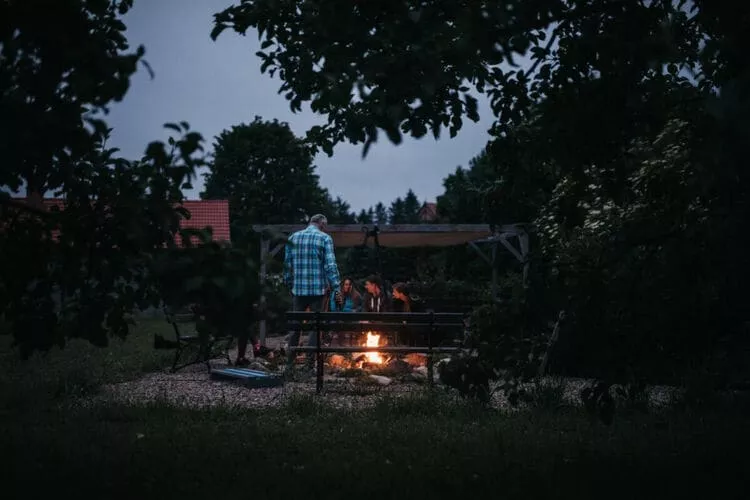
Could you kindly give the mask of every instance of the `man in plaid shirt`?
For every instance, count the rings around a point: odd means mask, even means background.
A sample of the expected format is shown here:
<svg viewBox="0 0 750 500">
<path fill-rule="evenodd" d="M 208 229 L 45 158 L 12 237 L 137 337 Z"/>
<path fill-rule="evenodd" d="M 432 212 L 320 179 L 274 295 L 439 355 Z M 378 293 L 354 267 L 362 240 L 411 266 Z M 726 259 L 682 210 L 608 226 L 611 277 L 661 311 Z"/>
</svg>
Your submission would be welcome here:
<svg viewBox="0 0 750 500">
<path fill-rule="evenodd" d="M 309 307 L 312 312 L 321 311 L 325 297 L 329 290 L 340 297 L 340 279 L 335 257 L 332 237 L 323 231 L 327 225 L 327 218 L 323 215 L 319 214 L 312 217 L 307 228 L 294 233 L 289 237 L 285 251 L 284 280 L 292 294 L 292 311 L 304 311 Z M 299 345 L 300 331 L 290 332 L 289 347 Z M 308 335 L 308 346 L 317 346 L 317 336 L 314 331 Z M 293 364 L 294 356 L 290 349 L 287 360 L 289 368 Z M 314 360 L 313 355 L 308 355 L 308 365 L 312 367 Z"/>
</svg>

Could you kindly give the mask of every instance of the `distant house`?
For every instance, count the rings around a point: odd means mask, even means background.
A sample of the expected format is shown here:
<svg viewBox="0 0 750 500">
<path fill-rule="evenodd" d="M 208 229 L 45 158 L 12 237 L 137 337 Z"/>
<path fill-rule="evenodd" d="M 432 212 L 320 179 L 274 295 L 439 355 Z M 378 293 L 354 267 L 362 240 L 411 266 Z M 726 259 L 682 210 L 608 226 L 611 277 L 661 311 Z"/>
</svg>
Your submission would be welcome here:
<svg viewBox="0 0 750 500">
<path fill-rule="evenodd" d="M 191 217 L 189 220 L 183 219 L 180 224 L 181 229 L 192 228 L 199 228 L 212 227 L 212 240 L 219 242 L 230 242 L 230 231 L 229 204 L 228 200 L 185 200 L 182 205 L 186 209 L 191 212 Z M 182 244 L 179 240 L 177 245 L 182 246 Z"/>
<path fill-rule="evenodd" d="M 180 224 L 180 228 L 185 229 L 189 228 L 202 229 L 208 227 L 212 227 L 212 240 L 219 242 L 230 242 L 229 204 L 227 200 L 185 200 L 181 205 L 191 213 L 191 219 L 181 219 Z M 65 204 L 64 199 L 56 198 L 46 198 L 42 200 L 43 206 L 49 209 L 56 207 L 63 211 Z M 183 246 L 180 236 L 175 234 L 175 241 L 179 247 Z M 15 198 L 16 201 L 25 202 L 30 201 L 26 198 Z M 58 235 L 53 232 L 53 239 Z"/>
<path fill-rule="evenodd" d="M 421 222 L 433 222 L 437 221 L 438 217 L 437 208 L 437 204 L 433 202 L 424 202 L 418 213 L 419 218 Z"/>
</svg>

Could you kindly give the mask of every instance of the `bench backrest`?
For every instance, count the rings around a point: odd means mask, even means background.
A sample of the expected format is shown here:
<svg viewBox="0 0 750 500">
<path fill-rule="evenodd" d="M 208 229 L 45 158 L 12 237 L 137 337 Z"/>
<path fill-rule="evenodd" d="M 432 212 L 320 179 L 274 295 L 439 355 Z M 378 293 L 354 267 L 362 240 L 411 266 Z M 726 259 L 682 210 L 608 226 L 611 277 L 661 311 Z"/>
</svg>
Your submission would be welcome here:
<svg viewBox="0 0 750 500">
<path fill-rule="evenodd" d="M 287 328 L 291 330 L 312 331 L 319 329 L 327 331 L 365 331 L 376 330 L 382 332 L 419 331 L 426 332 L 458 333 L 463 331 L 465 327 L 465 315 L 461 313 L 389 313 L 327 312 L 286 312 Z"/>
<path fill-rule="evenodd" d="M 164 306 L 163 309 L 166 321 L 170 323 L 190 323 L 195 322 L 196 317 L 195 313 L 190 310 L 186 308 L 181 310 L 176 310 L 168 306 Z"/>
<path fill-rule="evenodd" d="M 188 310 L 177 311 L 168 306 L 164 306 L 163 309 L 166 321 L 172 326 L 176 337 L 178 340 L 184 336 L 181 330 L 181 325 L 185 325 L 183 328 L 187 327 L 191 333 L 195 328 L 196 317 L 194 313 Z"/>
</svg>

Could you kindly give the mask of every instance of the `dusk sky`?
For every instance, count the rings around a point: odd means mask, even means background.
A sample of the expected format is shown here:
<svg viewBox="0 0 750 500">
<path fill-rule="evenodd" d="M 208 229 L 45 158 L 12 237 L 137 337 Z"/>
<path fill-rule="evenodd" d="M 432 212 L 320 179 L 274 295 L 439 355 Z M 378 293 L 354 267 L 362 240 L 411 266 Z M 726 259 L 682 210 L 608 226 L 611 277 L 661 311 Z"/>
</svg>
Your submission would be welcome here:
<svg viewBox="0 0 750 500">
<path fill-rule="evenodd" d="M 111 145 L 121 148 L 123 156 L 133 159 L 140 157 L 149 141 L 167 138 L 162 125 L 167 122 L 186 121 L 206 138 L 206 145 L 210 148 L 214 138 L 224 129 L 242 123 L 250 123 L 257 114 L 266 120 L 278 119 L 289 123 L 296 135 L 301 136 L 314 124 L 324 122 L 325 118 L 308 111 L 295 114 L 290 111 L 287 101 L 277 93 L 280 81 L 260 73 L 260 61 L 255 55 L 260 45 L 255 30 L 244 37 L 228 30 L 214 43 L 210 38 L 213 14 L 231 5 L 231 0 L 160 0 L 156 1 L 136 0 L 133 9 L 125 18 L 132 47 L 142 44 L 147 48 L 145 58 L 154 70 L 155 78 L 151 79 L 144 68 L 134 76 L 130 90 L 123 101 L 112 106 L 109 121 L 114 130 Z M 367 158 L 361 159 L 361 145 L 341 144 L 335 150 L 332 158 L 322 154 L 315 159 L 321 183 L 334 196 L 341 196 L 357 211 L 381 201 L 387 204 L 411 187 L 422 201 L 433 201 L 442 191 L 442 179 L 460 165 L 464 166 L 486 145 L 491 119 L 486 101 L 480 101 L 480 122 L 475 124 L 467 120 L 456 138 L 450 139 L 446 129 L 438 142 L 430 136 L 421 140 L 407 139 L 399 146 L 394 146 L 383 137 L 370 151 Z M 197 198 L 202 186 L 201 178 L 189 198 Z"/>
</svg>

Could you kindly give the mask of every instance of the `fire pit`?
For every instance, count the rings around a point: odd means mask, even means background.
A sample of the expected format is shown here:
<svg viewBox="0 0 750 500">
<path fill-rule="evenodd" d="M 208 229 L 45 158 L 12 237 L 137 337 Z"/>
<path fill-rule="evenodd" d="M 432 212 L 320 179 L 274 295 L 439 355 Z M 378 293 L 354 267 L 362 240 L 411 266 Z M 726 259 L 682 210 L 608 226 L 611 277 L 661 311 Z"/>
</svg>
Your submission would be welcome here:
<svg viewBox="0 0 750 500">
<path fill-rule="evenodd" d="M 317 384 L 318 392 L 322 389 L 325 368 L 338 373 L 356 371 L 368 373 L 374 376 L 389 374 L 417 374 L 420 379 L 423 372 L 427 382 L 432 383 L 434 355 L 459 352 L 459 347 L 434 346 L 431 339 L 449 336 L 454 338 L 463 333 L 465 315 L 457 313 L 386 313 L 288 312 L 286 316 L 288 330 L 316 332 L 320 340 L 323 332 L 361 332 L 364 337 L 359 346 L 326 346 L 322 345 L 306 347 L 289 346 L 295 352 L 315 353 L 318 357 Z M 412 347 L 388 345 L 382 340 L 390 334 L 416 338 L 425 338 L 428 345 Z M 326 360 L 328 354 L 335 354 Z"/>
<path fill-rule="evenodd" d="M 355 351 L 348 353 L 335 353 L 326 357 L 324 371 L 329 375 L 335 377 L 348 378 L 360 376 L 366 377 L 368 376 L 385 385 L 389 384 L 394 377 L 421 382 L 427 381 L 427 375 L 428 355 L 423 353 L 382 352 L 378 351 L 361 352 L 354 346 Z M 398 349 L 398 347 L 388 345 L 388 341 L 382 341 L 386 336 L 378 332 L 367 331 L 359 347 L 370 349 L 380 347 Z"/>
</svg>

